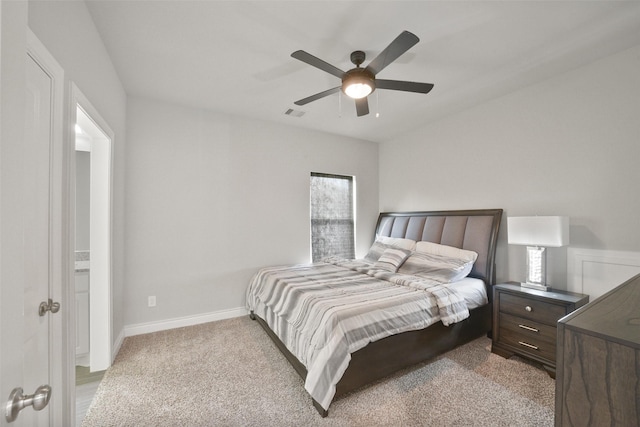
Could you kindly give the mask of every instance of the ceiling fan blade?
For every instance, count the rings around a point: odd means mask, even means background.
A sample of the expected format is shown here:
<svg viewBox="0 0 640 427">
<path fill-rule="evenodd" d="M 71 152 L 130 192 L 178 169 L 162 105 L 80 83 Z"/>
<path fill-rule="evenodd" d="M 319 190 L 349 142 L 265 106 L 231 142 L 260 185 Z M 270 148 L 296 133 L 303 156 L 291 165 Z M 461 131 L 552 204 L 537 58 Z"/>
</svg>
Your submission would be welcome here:
<svg viewBox="0 0 640 427">
<path fill-rule="evenodd" d="M 429 83 L 424 83 L 405 81 L 375 79 L 376 89 L 384 89 L 404 91 L 421 93 L 425 94 L 431 91 L 434 85 Z"/>
<path fill-rule="evenodd" d="M 302 50 L 298 50 L 291 54 L 292 57 L 308 64 L 326 72 L 340 78 L 344 75 L 344 71 Z"/>
<path fill-rule="evenodd" d="M 367 97 L 362 97 L 364 98 L 356 99 L 355 102 L 357 114 L 358 117 L 363 116 L 369 114 L 369 109 Z"/>
<path fill-rule="evenodd" d="M 295 105 L 301 106 L 311 102 L 322 98 L 330 95 L 339 91 L 340 91 L 341 87 L 339 86 L 334 88 L 321 92 L 300 100 L 294 102 Z"/>
<path fill-rule="evenodd" d="M 403 54 L 418 42 L 419 38 L 413 34 L 407 31 L 404 31 L 395 39 L 375 58 L 371 62 L 366 68 L 369 71 L 375 75 L 377 74 Z"/>
</svg>

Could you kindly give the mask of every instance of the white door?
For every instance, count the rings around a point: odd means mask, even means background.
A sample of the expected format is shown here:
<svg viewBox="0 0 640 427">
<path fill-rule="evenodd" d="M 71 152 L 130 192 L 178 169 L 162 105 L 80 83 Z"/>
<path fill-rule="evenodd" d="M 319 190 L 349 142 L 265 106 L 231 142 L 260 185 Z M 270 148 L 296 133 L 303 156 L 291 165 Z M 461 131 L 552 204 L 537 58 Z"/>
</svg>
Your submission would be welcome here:
<svg viewBox="0 0 640 427">
<path fill-rule="evenodd" d="M 33 393 L 42 383 L 49 384 L 49 340 L 51 311 L 46 311 L 42 317 L 39 313 L 40 302 L 48 302 L 50 294 L 50 250 L 49 246 L 50 226 L 50 163 L 52 124 L 52 79 L 31 56 L 27 55 L 27 62 L 24 163 L 29 175 L 24 181 L 25 224 L 24 237 L 25 254 L 24 265 L 24 374 L 23 387 L 26 393 Z M 48 426 L 49 408 L 45 407 L 42 411 L 24 410 L 21 416 L 33 426 Z"/>
<path fill-rule="evenodd" d="M 3 140 L 3 144 L 14 144 L 10 149 L 3 146 L 3 152 L 10 152 L 10 157 L 2 159 L 2 167 L 8 166 L 11 159 L 16 161 L 7 174 L 3 173 L 2 190 L 9 189 L 7 199 L 3 193 L 2 203 L 10 202 L 12 207 L 3 207 L 2 213 L 10 213 L 2 222 L 3 236 L 7 235 L 12 243 L 15 257 L 12 267 L 15 273 L 13 283 L 2 282 L 2 355 L 2 367 L 4 372 L 12 365 L 21 374 L 21 381 L 15 382 L 20 375 L 3 375 L 2 391 L 22 387 L 22 393 L 12 393 L 17 397 L 33 394 L 41 386 L 56 383 L 52 374 L 60 375 L 61 366 L 52 365 L 51 337 L 61 335 L 52 325 L 60 325 L 60 321 L 50 316 L 62 316 L 51 312 L 58 311 L 53 297 L 60 295 L 59 271 L 61 263 L 53 254 L 59 257 L 60 231 L 53 229 L 53 221 L 60 217 L 54 210 L 53 197 L 60 194 L 60 190 L 54 187 L 57 182 L 52 173 L 54 166 L 54 140 L 60 140 L 59 129 L 54 124 L 54 79 L 32 55 L 25 52 L 22 57 L 26 59 L 23 101 L 19 105 L 24 110 L 22 138 Z M 53 416 L 50 404 L 36 411 L 32 408 L 40 406 L 37 398 L 32 407 L 25 407 L 13 421 L 10 408 L 3 405 L 2 424 L 37 427 L 50 425 L 52 419 L 59 419 L 59 415 Z M 12 260 L 6 258 L 12 248 L 2 242 L 2 269 Z M 54 388 L 50 394 L 51 399 L 64 400 L 59 390 Z M 45 310 L 40 310 L 41 303 L 45 304 Z M 9 393 L 2 397 L 8 399 Z"/>
</svg>

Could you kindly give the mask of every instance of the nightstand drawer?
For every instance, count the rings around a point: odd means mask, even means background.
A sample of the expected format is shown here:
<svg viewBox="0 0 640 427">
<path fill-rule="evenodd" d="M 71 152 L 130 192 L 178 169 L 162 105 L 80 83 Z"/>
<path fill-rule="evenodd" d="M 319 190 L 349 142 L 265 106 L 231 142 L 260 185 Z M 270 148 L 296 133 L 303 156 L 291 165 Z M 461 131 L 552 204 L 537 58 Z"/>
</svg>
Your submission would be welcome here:
<svg viewBox="0 0 640 427">
<path fill-rule="evenodd" d="M 500 334 L 504 333 L 506 330 L 513 334 L 520 336 L 522 340 L 534 340 L 540 343 L 545 343 L 550 346 L 555 346 L 556 342 L 556 337 L 557 331 L 555 327 L 547 325 L 527 319 L 510 315 L 509 314 L 501 313 L 499 319 L 501 327 Z"/>
<path fill-rule="evenodd" d="M 556 344 L 554 340 L 551 344 L 548 340 L 542 339 L 542 337 L 524 336 L 521 333 L 506 329 L 501 330 L 500 342 L 517 348 L 519 354 L 525 354 L 550 361 L 555 362 Z"/>
<path fill-rule="evenodd" d="M 566 306 L 564 306 L 514 295 L 506 293 L 500 293 L 499 301 L 500 311 L 551 325 L 555 325 L 560 318 L 567 314 Z"/>
</svg>

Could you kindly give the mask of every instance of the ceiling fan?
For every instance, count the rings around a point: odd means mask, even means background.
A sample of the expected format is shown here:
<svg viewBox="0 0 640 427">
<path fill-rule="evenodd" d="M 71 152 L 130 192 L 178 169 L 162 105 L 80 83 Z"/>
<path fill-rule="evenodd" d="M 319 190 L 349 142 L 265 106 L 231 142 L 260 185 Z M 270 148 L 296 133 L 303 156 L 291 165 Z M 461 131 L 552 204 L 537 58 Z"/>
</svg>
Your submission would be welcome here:
<svg viewBox="0 0 640 427">
<path fill-rule="evenodd" d="M 410 32 L 404 31 L 395 39 L 375 58 L 364 68 L 359 67 L 367 57 L 363 51 L 353 51 L 350 56 L 351 62 L 357 66 L 345 72 L 334 66 L 302 50 L 295 51 L 290 56 L 333 75 L 343 80 L 341 85 L 299 100 L 294 103 L 300 106 L 325 97 L 341 90 L 348 96 L 355 99 L 356 111 L 358 117 L 368 114 L 369 110 L 367 96 L 377 89 L 385 89 L 421 93 L 426 94 L 433 88 L 434 84 L 405 81 L 376 79 L 377 74 L 416 44 L 420 39 Z"/>
</svg>

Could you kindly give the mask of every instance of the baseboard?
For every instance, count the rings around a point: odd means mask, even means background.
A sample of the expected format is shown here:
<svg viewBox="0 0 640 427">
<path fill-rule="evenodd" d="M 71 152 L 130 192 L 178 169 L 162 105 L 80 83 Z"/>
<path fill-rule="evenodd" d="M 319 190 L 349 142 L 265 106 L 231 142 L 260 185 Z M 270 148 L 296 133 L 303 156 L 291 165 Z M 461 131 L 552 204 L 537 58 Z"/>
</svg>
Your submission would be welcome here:
<svg viewBox="0 0 640 427">
<path fill-rule="evenodd" d="M 216 321 L 248 315 L 248 311 L 242 307 L 226 310 L 196 315 L 151 322 L 130 325 L 126 325 L 124 329 L 124 336 L 126 337 L 155 332 Z"/>
<path fill-rule="evenodd" d="M 112 348 L 112 359 L 111 361 L 113 365 L 113 363 L 120 349 L 125 337 L 125 333 L 124 329 L 122 330 L 121 330 L 116 339 Z"/>
<path fill-rule="evenodd" d="M 80 355 L 76 354 L 75 361 L 75 365 L 78 366 L 88 367 L 90 364 L 89 357 L 89 353 L 85 353 Z"/>
</svg>

